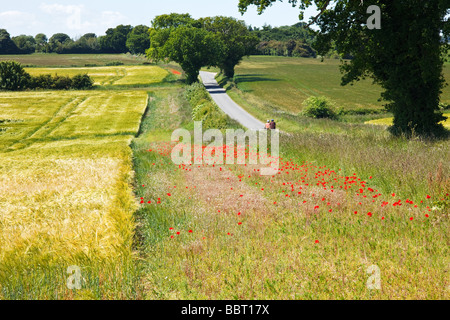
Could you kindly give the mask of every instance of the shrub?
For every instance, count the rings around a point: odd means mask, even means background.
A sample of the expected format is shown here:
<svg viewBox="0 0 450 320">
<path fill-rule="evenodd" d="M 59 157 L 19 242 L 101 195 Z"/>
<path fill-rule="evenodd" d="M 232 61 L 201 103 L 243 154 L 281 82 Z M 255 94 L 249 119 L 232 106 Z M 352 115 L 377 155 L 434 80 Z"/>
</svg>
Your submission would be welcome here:
<svg viewBox="0 0 450 320">
<path fill-rule="evenodd" d="M 210 101 L 210 97 L 208 93 L 205 89 L 203 85 L 199 83 L 195 83 L 186 88 L 186 97 L 187 99 L 190 103 L 192 107 L 195 107 L 200 104 L 200 101 L 204 99 Z"/>
<path fill-rule="evenodd" d="M 354 109 L 345 109 L 341 107 L 335 110 L 335 111 L 338 116 L 349 115 L 373 115 L 386 114 L 388 110 L 382 109 L 366 109 L 362 108 Z"/>
<path fill-rule="evenodd" d="M 212 100 L 208 93 L 202 84 L 199 83 L 195 83 L 190 86 L 186 88 L 185 94 L 187 99 L 190 103 L 192 107 L 192 119 L 195 121 L 201 121 L 204 123 L 202 125 L 204 129 L 223 129 L 227 127 L 227 117 L 218 107 Z"/>
<path fill-rule="evenodd" d="M 68 90 L 72 88 L 72 84 L 73 82 L 71 78 L 67 76 L 62 76 L 54 75 L 56 76 L 52 79 L 54 80 L 53 89 L 62 90 Z"/>
<path fill-rule="evenodd" d="M 119 61 L 114 61 L 106 63 L 106 66 L 119 66 L 124 65 L 124 63 Z"/>
<path fill-rule="evenodd" d="M 52 89 L 54 86 L 54 82 L 55 84 L 54 78 L 49 74 L 45 74 L 43 75 L 35 76 L 31 77 L 30 81 L 29 86 L 32 89 Z"/>
<path fill-rule="evenodd" d="M 22 90 L 27 88 L 31 78 L 29 74 L 23 68 L 20 63 L 13 61 L 4 61 L 0 63 L 0 90 L 4 90 L 13 91 Z"/>
<path fill-rule="evenodd" d="M 87 74 L 77 74 L 79 75 L 75 75 L 72 79 L 72 88 L 78 90 L 84 90 L 93 88 L 94 82 L 91 77 Z"/>
<path fill-rule="evenodd" d="M 323 96 L 317 97 L 312 96 L 307 99 L 303 102 L 304 108 L 301 114 L 308 117 L 317 118 L 325 118 L 336 119 L 337 115 L 335 111 L 334 103 L 327 98 Z"/>
</svg>

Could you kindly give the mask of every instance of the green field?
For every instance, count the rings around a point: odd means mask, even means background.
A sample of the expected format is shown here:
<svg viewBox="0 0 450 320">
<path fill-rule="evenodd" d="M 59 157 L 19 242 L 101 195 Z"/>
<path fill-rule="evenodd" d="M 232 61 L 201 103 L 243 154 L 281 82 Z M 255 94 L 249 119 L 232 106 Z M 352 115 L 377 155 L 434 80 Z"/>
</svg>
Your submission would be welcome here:
<svg viewBox="0 0 450 320">
<path fill-rule="evenodd" d="M 280 147 L 282 155 L 280 175 L 261 177 L 257 171 L 258 166 L 216 165 L 174 165 L 170 157 L 172 145 L 169 141 L 170 131 L 179 127 L 190 127 L 190 110 L 179 93 L 158 92 L 143 123 L 143 134 L 133 141 L 136 176 L 136 194 L 142 201 L 136 217 L 139 224 L 137 245 L 142 255 L 144 272 L 145 299 L 300 299 L 449 299 L 447 271 L 449 262 L 448 242 L 449 214 L 443 205 L 449 186 L 448 143 L 430 143 L 391 138 L 384 130 L 374 130 L 371 126 L 325 120 L 305 120 L 300 124 L 309 126 L 310 130 L 282 137 Z M 380 268 L 382 290 L 368 290 L 369 268 L 374 265 Z M 173 104 L 179 106 L 178 112 L 171 112 Z"/>
<path fill-rule="evenodd" d="M 367 82 L 340 91 L 337 61 L 328 61 L 321 65 L 317 60 L 268 57 L 252 57 L 237 68 L 238 87 L 228 91 L 234 99 L 261 119 L 276 118 L 281 128 L 291 133 L 280 137 L 280 174 L 262 177 L 253 165 L 176 165 L 171 158 L 173 131 L 182 127 L 192 131 L 192 109 L 184 94 L 185 87 L 171 72 L 180 68 L 175 65 L 148 66 L 86 67 L 81 61 L 78 68 L 29 68 L 29 72 L 68 74 L 90 71 L 99 87 L 90 91 L 50 91 L 0 92 L 0 299 L 230 299 L 237 300 L 260 299 L 449 299 L 449 238 L 450 146 L 447 140 L 432 141 L 391 137 L 384 127 L 363 124 L 376 116 L 372 115 L 345 117 L 339 121 L 306 118 L 297 114 L 303 99 L 311 94 L 325 94 L 349 109 L 381 107 L 375 103 L 380 90 Z M 82 277 L 82 289 L 68 289 L 68 266 L 80 266 Z M 370 289 L 367 282 L 373 274 L 371 266 L 379 268 L 382 289 Z M 49 66 L 54 56 L 41 55 L 40 65 Z M 103 55 L 95 58 L 99 62 L 118 57 Z"/>
<path fill-rule="evenodd" d="M 148 60 L 139 56 L 135 56 L 128 54 L 43 54 L 35 53 L 37 54 L 23 55 L 0 55 L 0 61 L 14 60 L 19 62 L 26 66 L 53 67 L 84 67 L 87 65 L 105 66 L 108 64 L 120 62 L 125 65 L 141 65 Z"/>
<path fill-rule="evenodd" d="M 143 90 L 79 91 L 0 92 L 0 186 L 0 248 L 0 298 L 11 299 L 73 299 L 77 298 L 134 299 L 139 296 L 139 283 L 132 249 L 134 229 L 133 214 L 137 206 L 131 187 L 133 182 L 132 155 L 129 145 L 140 129 L 140 122 L 148 103 L 148 93 Z M 67 289 L 67 268 L 72 265 L 81 266 L 85 282 L 84 290 L 78 292 Z M 153 67 L 130 77 L 132 82 L 138 79 L 149 79 L 148 85 L 162 80 L 159 75 L 166 75 L 167 71 Z"/>
<path fill-rule="evenodd" d="M 303 108 L 303 101 L 311 96 L 326 96 L 334 102 L 336 107 L 345 110 L 383 110 L 383 102 L 378 101 L 382 90 L 378 85 L 374 85 L 370 79 L 363 80 L 352 85 L 340 86 L 342 75 L 339 70 L 340 61 L 336 59 L 326 59 L 322 62 L 318 59 L 259 56 L 252 56 L 243 60 L 236 68 L 235 85 L 225 84 L 225 79 L 219 78 L 219 83 L 224 84 L 233 100 L 242 106 L 253 115 L 262 120 L 275 118 L 281 130 L 290 131 L 301 131 L 308 129 L 301 125 L 302 119 L 299 114 Z M 379 118 L 387 118 L 382 115 L 369 115 L 362 117 L 348 117 L 342 121 L 363 122 Z M 443 103 L 450 103 L 450 87 L 446 86 L 440 98 Z M 450 68 L 445 65 L 444 72 L 445 79 L 450 79 Z"/>
</svg>

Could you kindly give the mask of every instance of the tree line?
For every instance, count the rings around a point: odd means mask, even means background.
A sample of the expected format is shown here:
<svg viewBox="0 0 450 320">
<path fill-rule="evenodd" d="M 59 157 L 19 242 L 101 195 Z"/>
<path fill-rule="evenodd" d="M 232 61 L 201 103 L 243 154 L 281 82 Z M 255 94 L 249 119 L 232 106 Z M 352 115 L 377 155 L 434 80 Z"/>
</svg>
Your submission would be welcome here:
<svg viewBox="0 0 450 320">
<path fill-rule="evenodd" d="M 130 25 L 120 25 L 114 28 L 109 28 L 104 36 L 98 36 L 94 33 L 87 33 L 75 40 L 65 33 L 57 33 L 49 38 L 44 34 L 40 33 L 35 36 L 27 35 L 21 35 L 12 37 L 5 29 L 0 29 L 0 54 L 21 54 L 44 53 L 73 54 L 106 53 L 125 53 L 130 52 L 134 54 L 145 54 L 146 50 L 150 47 L 149 27 L 144 25 L 140 25 L 133 27 Z M 258 55 L 267 55 L 301 57 L 316 57 L 316 52 L 312 46 L 314 35 L 308 28 L 304 28 L 304 23 L 298 23 L 292 26 L 273 27 L 266 25 L 261 28 L 249 26 L 247 27 L 251 34 L 257 37 L 258 41 L 251 54 Z"/>
<path fill-rule="evenodd" d="M 259 43 L 255 49 L 254 55 L 268 55 L 277 56 L 300 57 L 316 57 L 317 55 L 316 51 L 313 47 L 315 36 L 313 31 L 307 27 L 305 23 L 301 22 L 290 26 L 273 27 L 269 25 L 265 25 L 261 28 L 249 26 L 249 30 L 258 37 Z"/>
<path fill-rule="evenodd" d="M 42 33 L 37 34 L 35 37 L 27 35 L 20 35 L 12 38 L 6 29 L 0 29 L 0 54 L 21 54 L 42 53 L 75 54 L 102 53 L 125 53 L 130 52 L 134 54 L 144 54 L 146 49 L 150 48 L 149 32 L 149 27 L 144 25 L 140 25 L 133 27 L 130 25 L 120 25 L 114 28 L 109 28 L 104 36 L 98 36 L 93 33 L 88 33 L 75 40 L 66 34 L 62 33 L 57 33 L 48 39 L 46 35 Z"/>
</svg>

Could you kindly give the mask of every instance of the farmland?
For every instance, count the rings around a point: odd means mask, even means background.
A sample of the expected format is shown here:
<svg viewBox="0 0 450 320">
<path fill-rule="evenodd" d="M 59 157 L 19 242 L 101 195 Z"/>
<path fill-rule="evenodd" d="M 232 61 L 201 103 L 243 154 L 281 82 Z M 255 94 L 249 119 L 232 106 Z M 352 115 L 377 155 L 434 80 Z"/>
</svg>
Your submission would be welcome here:
<svg viewBox="0 0 450 320">
<path fill-rule="evenodd" d="M 91 290 L 87 290 L 86 297 L 133 298 L 136 294 L 135 279 L 127 280 L 122 277 L 125 272 L 131 275 L 134 269 L 131 250 L 134 228 L 132 216 L 136 206 L 131 187 L 132 177 L 131 151 L 129 145 L 139 129 L 141 118 L 147 106 L 148 96 L 146 91 L 80 91 L 46 92 L 0 93 L 0 148 L 1 152 L 0 175 L 0 248 L 0 282 L 2 297 L 16 299 L 66 299 L 77 298 L 66 288 L 67 268 L 72 265 L 81 265 Z M 97 285 L 98 279 L 105 279 L 106 285 Z"/>
<path fill-rule="evenodd" d="M 449 295 L 446 273 L 448 266 L 448 213 L 442 207 L 448 187 L 448 163 L 442 162 L 448 155 L 448 145 L 392 140 L 382 132 L 373 131 L 370 126 L 341 123 L 325 120 L 312 120 L 315 133 L 299 133 L 283 138 L 280 147 L 282 154 L 280 173 L 274 176 L 261 177 L 256 166 L 216 165 L 174 165 L 170 157 L 173 144 L 169 142 L 170 129 L 189 126 L 189 107 L 184 104 L 180 95 L 160 92 L 151 105 L 151 117 L 146 117 L 143 123 L 144 133 L 133 142 L 137 185 L 136 192 L 141 204 L 135 215 L 139 224 L 137 245 L 142 256 L 144 272 L 143 282 L 145 299 L 447 299 Z M 368 290 L 367 285 L 371 265 L 380 269 L 382 290 Z M 320 128 L 330 128 L 342 134 L 319 133 Z M 173 104 L 180 106 L 177 113 L 170 112 Z M 427 172 L 431 174 L 431 183 L 427 183 Z"/>
<path fill-rule="evenodd" d="M 109 64 L 115 64 L 120 63 L 126 65 L 143 65 L 141 64 L 147 60 L 145 58 L 141 57 L 124 54 L 55 54 L 51 54 L 35 53 L 37 54 L 12 56 L 10 55 L 0 55 L 0 61 L 5 61 L 13 59 L 26 66 L 53 67 L 74 67 L 97 66 L 106 66 Z"/>
<path fill-rule="evenodd" d="M 169 74 L 166 70 L 153 66 L 122 66 L 110 67 L 71 68 L 29 68 L 25 70 L 31 75 L 36 75 L 47 74 L 73 77 L 74 75 L 82 73 L 91 76 L 94 81 L 94 85 L 101 86 L 127 86 L 131 87 L 142 86 L 147 86 L 153 84 L 162 82 Z"/>
<path fill-rule="evenodd" d="M 317 60 L 264 57 L 247 58 L 237 69 L 237 86 L 228 91 L 232 97 L 260 119 L 276 117 L 282 128 L 292 134 L 280 136 L 280 173 L 273 176 L 260 176 L 255 166 L 215 165 L 175 165 L 171 158 L 171 133 L 178 128 L 192 129 L 192 110 L 184 95 L 184 85 L 167 80 L 170 73 L 176 73 L 180 66 L 131 66 L 85 67 L 84 59 L 76 68 L 47 68 L 52 64 L 44 56 L 41 66 L 26 69 L 33 74 L 47 73 L 65 75 L 87 72 L 96 80 L 96 91 L 34 91 L 15 93 L 0 93 L 0 278 L 0 299 L 448 299 L 449 233 L 448 197 L 450 177 L 448 141 L 394 138 L 383 127 L 363 124 L 378 117 L 387 118 L 387 114 L 346 117 L 338 121 L 306 118 L 298 114 L 302 100 L 311 94 L 330 96 L 347 110 L 381 108 L 377 101 L 381 89 L 365 82 L 340 90 L 337 61 L 327 61 L 322 66 Z M 67 289 L 67 267 L 80 266 L 83 279 L 81 290 Z M 382 290 L 370 290 L 367 286 L 371 266 L 378 266 Z M 96 58 L 99 62 L 117 58 L 104 55 Z"/>
<path fill-rule="evenodd" d="M 352 85 L 340 86 L 342 75 L 339 70 L 340 61 L 336 59 L 326 59 L 322 62 L 318 59 L 306 59 L 260 56 L 252 56 L 247 58 L 236 68 L 235 82 L 237 84 L 233 87 L 228 86 L 228 94 L 239 104 L 251 113 L 261 119 L 268 119 L 277 118 L 280 129 L 288 131 L 301 131 L 305 129 L 301 124 L 302 118 L 297 115 L 303 110 L 303 101 L 311 96 L 326 96 L 334 102 L 336 108 L 353 111 L 382 111 L 384 102 L 378 101 L 382 90 L 378 85 L 374 85 L 370 79 L 366 79 Z M 440 98 L 443 103 L 450 103 L 450 87 L 446 86 Z M 386 115 L 375 116 L 371 115 L 371 119 L 359 117 L 351 119 L 352 122 L 363 122 L 379 117 L 386 118 Z M 450 80 L 450 69 L 447 64 L 444 69 L 444 77 Z M 218 81 L 224 83 L 221 77 Z"/>
</svg>

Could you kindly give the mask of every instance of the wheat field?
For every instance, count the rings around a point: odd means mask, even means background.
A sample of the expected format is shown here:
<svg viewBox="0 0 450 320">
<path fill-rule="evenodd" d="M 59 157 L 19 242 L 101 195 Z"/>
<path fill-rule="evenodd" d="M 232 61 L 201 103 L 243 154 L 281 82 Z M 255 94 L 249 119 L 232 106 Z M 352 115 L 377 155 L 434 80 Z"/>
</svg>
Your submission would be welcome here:
<svg viewBox="0 0 450 320">
<path fill-rule="evenodd" d="M 73 68 L 26 68 L 26 70 L 30 75 L 35 76 L 46 74 L 57 74 L 61 76 L 68 76 L 72 77 L 77 74 L 83 74 L 85 73 L 92 77 L 94 81 L 94 85 L 101 86 L 105 86 L 112 85 L 116 86 L 123 85 L 131 86 L 142 85 L 147 85 L 161 82 L 170 72 L 156 66 L 113 66 L 111 67 L 95 67 Z"/>
<path fill-rule="evenodd" d="M 65 285 L 67 278 L 66 269 L 72 265 L 84 266 L 86 276 L 90 274 L 93 282 L 102 277 L 110 278 L 132 265 L 132 239 L 134 227 L 132 216 L 136 206 L 131 187 L 132 179 L 132 157 L 129 145 L 139 129 L 140 120 L 147 106 L 148 96 L 145 91 L 70 91 L 66 92 L 38 92 L 0 93 L 0 257 L 0 285 L 7 298 L 73 298 Z M 125 294 L 126 290 L 108 288 L 96 285 L 96 293 L 89 292 L 84 294 L 103 297 L 107 294 Z"/>
</svg>

